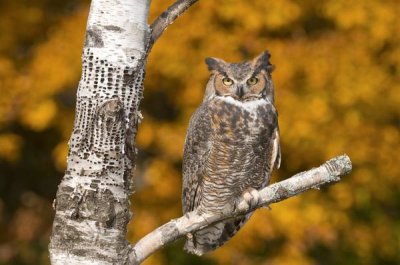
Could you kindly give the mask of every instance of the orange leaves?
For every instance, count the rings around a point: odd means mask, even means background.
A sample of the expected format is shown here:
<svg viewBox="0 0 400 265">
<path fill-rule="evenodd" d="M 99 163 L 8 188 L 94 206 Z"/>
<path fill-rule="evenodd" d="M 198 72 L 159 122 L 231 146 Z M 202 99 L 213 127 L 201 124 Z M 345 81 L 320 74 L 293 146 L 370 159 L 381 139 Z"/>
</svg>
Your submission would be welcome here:
<svg viewBox="0 0 400 265">
<path fill-rule="evenodd" d="M 191 264 L 200 263 L 235 264 L 370 264 L 397 263 L 400 251 L 399 201 L 400 99 L 400 6 L 397 1 L 353 1 L 342 0 L 314 1 L 216 0 L 198 2 L 172 25 L 155 45 L 149 58 L 146 78 L 145 97 L 141 107 L 144 119 L 139 126 L 137 141 L 139 152 L 135 183 L 137 190 L 134 196 L 135 219 L 130 225 L 130 239 L 135 240 L 162 223 L 180 215 L 181 165 L 184 138 L 190 115 L 201 102 L 209 73 L 204 63 L 204 57 L 214 56 L 233 61 L 248 59 L 266 49 L 270 50 L 276 69 L 273 73 L 281 133 L 283 164 L 278 172 L 280 179 L 313 166 L 335 155 L 347 152 L 354 162 L 354 172 L 337 185 L 303 195 L 272 206 L 273 210 L 257 212 L 242 231 L 222 249 L 202 259 L 193 260 L 191 256 L 177 252 L 176 246 L 151 258 L 146 264 Z M 29 134 L 39 135 L 49 129 L 54 129 L 56 142 L 50 149 L 33 151 L 35 157 L 48 151 L 55 167 L 61 172 L 65 165 L 67 146 L 74 115 L 74 96 L 80 73 L 80 58 L 87 15 L 87 6 L 78 8 L 53 25 L 46 25 L 44 3 L 42 8 L 25 6 L 16 1 L 10 1 L 3 10 L 4 15 L 0 17 L 0 74 L 0 160 L 8 167 L 14 163 L 31 167 L 32 153 L 24 156 L 25 144 L 33 138 Z M 158 15 L 173 1 L 152 1 L 151 17 Z M 29 212 L 23 215 L 18 212 L 18 223 L 24 225 L 24 216 L 38 225 L 37 216 Z M 22 167 L 17 176 L 22 179 L 33 170 Z M 41 179 L 47 176 L 34 173 L 30 178 Z M 44 133 L 39 144 L 49 142 Z"/>
<path fill-rule="evenodd" d="M 327 1 L 327 3 L 324 7 L 327 14 L 333 18 L 334 18 L 338 25 L 346 29 L 357 26 L 363 25 L 367 22 L 368 18 L 368 3 L 366 2 L 352 0 L 354 1 Z"/>
<path fill-rule="evenodd" d="M 256 19 L 253 20 L 254 25 L 258 25 L 259 28 L 261 25 L 269 29 L 274 30 L 279 30 L 279 28 L 289 25 L 298 19 L 302 14 L 302 10 L 300 6 L 296 2 L 288 0 L 282 1 L 269 1 L 263 2 L 257 1 L 253 1 L 254 8 L 251 13 L 255 13 L 258 15 Z M 249 16 L 250 19 L 253 16 Z M 252 25 L 250 23 L 249 27 Z"/>
<path fill-rule="evenodd" d="M 248 225 L 229 243 L 222 249 L 209 256 L 220 264 L 233 263 L 232 253 L 244 264 L 340 264 L 354 256 L 357 261 L 373 264 L 383 260 L 396 260 L 393 248 L 380 248 L 379 232 L 390 242 L 399 242 L 400 238 L 383 230 L 375 233 L 371 230 L 376 226 L 399 227 L 393 219 L 387 217 L 383 223 L 378 217 L 386 215 L 382 207 L 400 207 L 397 202 L 400 169 L 398 165 L 400 98 L 399 88 L 400 48 L 398 12 L 399 6 L 393 0 L 383 4 L 378 1 L 307 1 L 300 4 L 293 1 L 210 1 L 196 4 L 191 13 L 186 14 L 170 28 L 155 47 L 155 52 L 150 59 L 147 78 L 151 79 L 153 75 L 162 77 L 150 81 L 145 90 L 163 89 L 173 93 L 171 100 L 180 108 L 177 119 L 160 123 L 145 118 L 142 125 L 148 130 L 152 128 L 151 138 L 160 145 L 144 145 L 146 149 L 161 151 L 160 156 L 174 157 L 173 152 L 180 152 L 178 147 L 174 148 L 167 147 L 171 134 L 164 135 L 153 131 L 177 128 L 181 131 L 187 124 L 189 115 L 201 101 L 208 74 L 202 60 L 207 56 L 215 56 L 238 61 L 252 56 L 267 48 L 272 52 L 272 63 L 277 66 L 273 74 L 276 88 L 276 99 L 280 121 L 283 159 L 280 179 L 315 165 L 339 153 L 348 153 L 354 162 L 354 172 L 340 184 L 319 192 L 314 192 L 273 206 L 273 211 L 256 213 Z M 266 252 L 264 256 L 258 259 L 252 256 L 251 245 L 257 250 L 264 241 L 277 248 L 273 254 Z M 171 87 L 163 81 L 162 76 L 179 78 L 180 82 Z M 354 237 L 363 241 L 363 246 L 358 247 Z M 282 237 L 284 242 L 280 245 L 272 242 Z M 324 248 L 329 254 L 319 253 L 319 248 Z M 397 217 L 399 210 L 392 210 Z M 165 167 L 157 166 L 159 172 Z"/>
<path fill-rule="evenodd" d="M 21 115 L 21 119 L 22 123 L 30 128 L 35 131 L 39 131 L 44 129 L 48 127 L 50 123 L 55 116 L 57 111 L 57 106 L 55 102 L 51 100 L 46 100 L 40 103 L 29 107 L 31 108 L 25 110 Z"/>
<path fill-rule="evenodd" d="M 0 159 L 4 159 L 10 162 L 14 162 L 19 159 L 21 146 L 23 142 L 23 139 L 19 136 L 15 134 L 0 134 Z"/>
<path fill-rule="evenodd" d="M 143 177 L 145 182 L 153 191 L 159 199 L 166 199 L 170 198 L 175 195 L 175 196 L 180 193 L 179 184 L 179 179 L 176 177 L 179 176 L 178 172 L 175 172 L 173 168 L 165 161 L 159 160 L 154 160 L 148 167 Z"/>
<path fill-rule="evenodd" d="M 268 1 L 264 2 L 258 1 L 245 2 L 241 1 L 221 1 L 221 3 L 216 3 L 217 8 L 216 13 L 220 19 L 228 23 L 239 25 L 246 30 L 256 31 L 265 27 L 272 30 L 276 30 L 280 28 L 288 25 L 297 19 L 298 19 L 301 14 L 301 9 L 299 5 L 293 1 L 287 0 L 282 1 Z"/>
</svg>

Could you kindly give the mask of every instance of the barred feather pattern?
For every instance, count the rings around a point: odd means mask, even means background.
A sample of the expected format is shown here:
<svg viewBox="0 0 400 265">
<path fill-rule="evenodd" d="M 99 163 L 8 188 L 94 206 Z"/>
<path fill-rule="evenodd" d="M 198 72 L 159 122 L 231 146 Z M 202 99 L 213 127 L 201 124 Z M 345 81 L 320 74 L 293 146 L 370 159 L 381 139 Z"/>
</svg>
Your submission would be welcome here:
<svg viewBox="0 0 400 265">
<path fill-rule="evenodd" d="M 250 188 L 258 190 L 267 185 L 273 166 L 279 164 L 280 157 L 279 142 L 279 133 L 277 115 L 275 108 L 271 102 L 266 98 L 249 101 L 238 101 L 231 97 L 212 95 L 206 99 L 193 115 L 190 122 L 185 143 L 183 165 L 182 205 L 184 213 L 195 210 L 200 213 L 209 212 L 217 213 L 231 210 L 235 205 L 237 198 Z M 237 233 L 250 217 L 252 213 L 245 216 L 212 225 L 187 236 L 187 241 L 185 245 L 185 250 L 190 253 L 201 255 L 221 246 Z"/>
</svg>

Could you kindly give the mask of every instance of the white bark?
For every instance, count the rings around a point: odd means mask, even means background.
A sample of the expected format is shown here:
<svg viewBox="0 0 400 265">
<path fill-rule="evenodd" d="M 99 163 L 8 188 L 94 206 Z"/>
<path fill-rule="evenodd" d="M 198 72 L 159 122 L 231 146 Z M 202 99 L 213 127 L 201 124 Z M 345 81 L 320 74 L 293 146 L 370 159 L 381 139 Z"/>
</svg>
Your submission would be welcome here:
<svg viewBox="0 0 400 265">
<path fill-rule="evenodd" d="M 131 181 L 131 174 L 134 167 L 136 151 L 134 143 L 139 115 L 138 106 L 142 97 L 144 69 L 149 32 L 147 18 L 150 0 L 92 0 L 88 21 L 85 44 L 82 59 L 83 63 L 82 76 L 78 87 L 76 112 L 74 128 L 69 143 L 69 153 L 65 175 L 58 189 L 55 205 L 56 211 L 49 250 L 52 264 L 126 264 L 129 251 L 129 243 L 125 240 L 126 228 L 131 216 L 129 209 L 129 196 L 132 192 Z"/>
<path fill-rule="evenodd" d="M 52 264 L 138 264 L 158 249 L 186 234 L 205 227 L 209 224 L 238 215 L 242 215 L 258 207 L 282 200 L 326 183 L 339 181 L 339 177 L 351 171 L 351 162 L 347 156 L 338 157 L 315 169 L 301 173 L 289 179 L 270 186 L 260 191 L 261 199 L 258 205 L 251 209 L 236 208 L 233 212 L 202 216 L 194 212 L 172 221 L 157 229 L 132 246 L 125 240 L 126 228 L 131 216 L 128 197 L 132 194 L 131 174 L 135 166 L 136 147 L 135 140 L 137 125 L 140 119 L 139 103 L 142 97 L 146 58 L 153 44 L 174 20 L 198 0 L 178 0 L 153 23 L 151 34 L 147 24 L 147 19 L 150 0 L 92 0 L 87 26 L 86 39 L 82 58 L 83 64 L 82 74 L 78 89 L 75 123 L 69 145 L 69 151 L 65 175 L 58 189 L 54 206 L 56 211 L 49 250 Z"/>
<path fill-rule="evenodd" d="M 292 177 L 280 182 L 271 185 L 259 191 L 260 199 L 257 205 L 251 208 L 245 203 L 244 198 L 240 198 L 238 205 L 239 207 L 230 212 L 222 213 L 204 214 L 200 215 L 195 211 L 186 214 L 180 218 L 174 219 L 156 229 L 137 242 L 132 248 L 132 253 L 135 253 L 130 258 L 133 264 L 139 264 L 150 255 L 159 249 L 181 237 L 217 222 L 234 217 L 246 214 L 260 207 L 269 205 L 299 194 L 307 190 L 314 188 L 318 188 L 323 185 L 340 181 L 340 177 L 349 173 L 352 169 L 350 158 L 346 155 L 333 158 L 319 167 L 303 172 L 299 173 Z"/>
</svg>

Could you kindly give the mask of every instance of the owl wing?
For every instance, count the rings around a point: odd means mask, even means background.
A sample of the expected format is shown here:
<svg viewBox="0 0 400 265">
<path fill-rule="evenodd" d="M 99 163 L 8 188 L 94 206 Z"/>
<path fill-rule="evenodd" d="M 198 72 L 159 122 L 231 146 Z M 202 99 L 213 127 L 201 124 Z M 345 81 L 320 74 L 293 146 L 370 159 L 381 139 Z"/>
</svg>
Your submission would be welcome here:
<svg viewBox="0 0 400 265">
<path fill-rule="evenodd" d="M 276 117 L 275 121 L 271 124 L 269 125 L 271 129 L 272 133 L 271 138 L 268 142 L 269 142 L 268 146 L 265 151 L 266 151 L 267 155 L 266 167 L 264 169 L 265 182 L 263 183 L 262 187 L 265 187 L 269 182 L 271 174 L 272 174 L 273 168 L 279 169 L 281 161 L 280 137 L 279 130 L 279 126 L 277 118 L 277 114 L 275 109 L 273 109 L 272 114 Z"/>
<path fill-rule="evenodd" d="M 194 210 L 198 206 L 201 192 L 201 182 L 204 174 L 206 157 L 210 146 L 212 146 L 211 131 L 211 125 L 207 106 L 203 103 L 196 111 L 193 115 L 190 121 L 188 131 L 185 141 L 183 163 L 183 175 L 182 198 L 182 207 L 184 213 Z"/>
<path fill-rule="evenodd" d="M 277 169 L 281 168 L 280 167 L 281 161 L 281 155 L 280 140 L 280 136 L 279 127 L 278 125 L 274 132 L 275 138 L 273 144 L 273 152 L 272 159 L 274 159 L 274 161 L 270 164 L 272 165 Z"/>
</svg>

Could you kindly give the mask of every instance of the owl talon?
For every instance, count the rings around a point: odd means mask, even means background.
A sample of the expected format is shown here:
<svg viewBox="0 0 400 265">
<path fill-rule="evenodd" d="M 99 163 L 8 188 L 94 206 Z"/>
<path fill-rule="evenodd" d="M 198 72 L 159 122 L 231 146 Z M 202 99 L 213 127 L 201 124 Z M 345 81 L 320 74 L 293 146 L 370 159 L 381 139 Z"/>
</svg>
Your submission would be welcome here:
<svg viewBox="0 0 400 265">
<path fill-rule="evenodd" d="M 250 202 L 249 204 L 251 208 L 255 207 L 260 201 L 261 199 L 260 195 L 258 191 L 258 190 L 251 188 L 250 187 L 249 192 L 251 196 Z"/>
<path fill-rule="evenodd" d="M 236 204 L 236 208 L 241 212 L 246 212 L 250 209 L 255 207 L 259 202 L 260 201 L 260 197 L 259 193 L 256 189 L 252 188 L 249 188 L 243 192 L 243 199 L 242 199 Z"/>
<path fill-rule="evenodd" d="M 183 212 L 188 213 L 198 213 L 208 225 L 202 229 L 187 235 L 185 249 L 190 253 L 200 255 L 211 251 L 221 246 L 233 236 L 246 222 L 260 203 L 264 202 L 255 188 L 259 189 L 268 183 L 274 166 L 279 167 L 280 157 L 278 116 L 274 104 L 274 87 L 271 74 L 274 67 L 271 63 L 269 51 L 265 51 L 252 60 L 239 63 L 230 63 L 218 58 L 207 58 L 206 63 L 210 72 L 210 76 L 201 106 L 192 114 L 185 141 L 182 167 L 183 179 L 182 196 Z M 230 219 L 215 223 L 211 217 L 215 214 L 231 214 L 232 212 L 238 215 Z M 188 214 L 188 220 L 192 215 Z"/>
</svg>

